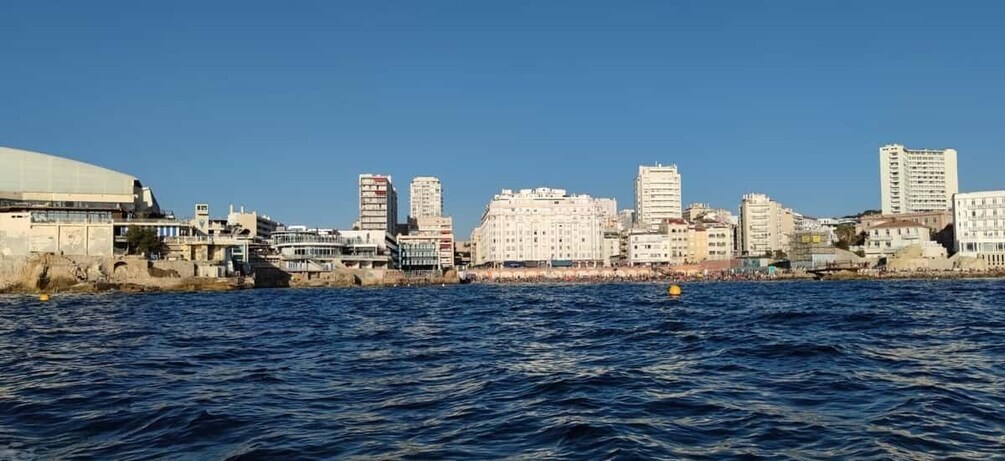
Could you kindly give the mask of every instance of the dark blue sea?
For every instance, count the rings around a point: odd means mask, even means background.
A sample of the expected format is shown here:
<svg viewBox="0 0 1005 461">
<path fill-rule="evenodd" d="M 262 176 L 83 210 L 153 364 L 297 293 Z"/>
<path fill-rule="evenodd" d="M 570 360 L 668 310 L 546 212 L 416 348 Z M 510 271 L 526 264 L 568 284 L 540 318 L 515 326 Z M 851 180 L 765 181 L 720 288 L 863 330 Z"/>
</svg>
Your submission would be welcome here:
<svg viewBox="0 0 1005 461">
<path fill-rule="evenodd" d="M 1005 453 L 1005 280 L 686 284 L 680 300 L 668 299 L 665 285 L 450 286 L 425 288 L 257 290 L 228 293 L 59 295 L 46 304 L 26 296 L 0 296 L 0 460 L 59 459 L 717 459 L 1000 459 Z"/>
</svg>

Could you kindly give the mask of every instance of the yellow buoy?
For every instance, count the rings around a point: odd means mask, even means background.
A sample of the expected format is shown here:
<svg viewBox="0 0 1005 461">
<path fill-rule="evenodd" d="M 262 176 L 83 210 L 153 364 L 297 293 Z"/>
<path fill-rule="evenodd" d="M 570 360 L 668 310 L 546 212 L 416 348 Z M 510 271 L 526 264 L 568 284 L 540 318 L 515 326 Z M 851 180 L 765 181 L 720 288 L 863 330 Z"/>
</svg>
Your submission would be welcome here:
<svg viewBox="0 0 1005 461">
<path fill-rule="evenodd" d="M 681 286 L 677 285 L 671 285 L 668 289 L 668 295 L 672 297 L 677 297 L 681 296 L 682 292 Z"/>
<path fill-rule="evenodd" d="M 48 294 L 47 294 L 44 293 L 39 296 L 39 300 L 42 302 L 46 302 L 50 300 L 50 298 Z"/>
</svg>

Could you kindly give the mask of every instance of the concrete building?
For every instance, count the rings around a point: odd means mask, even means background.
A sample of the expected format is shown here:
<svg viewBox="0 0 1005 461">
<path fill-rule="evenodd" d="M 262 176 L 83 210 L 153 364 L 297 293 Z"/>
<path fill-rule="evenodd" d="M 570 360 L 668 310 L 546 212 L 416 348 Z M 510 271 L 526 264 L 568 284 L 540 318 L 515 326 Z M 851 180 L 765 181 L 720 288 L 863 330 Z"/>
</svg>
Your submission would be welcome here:
<svg viewBox="0 0 1005 461">
<path fill-rule="evenodd" d="M 733 226 L 719 223 L 706 223 L 700 222 L 692 225 L 690 229 L 691 235 L 691 257 L 693 262 L 698 263 L 706 261 L 726 261 L 732 259 L 734 254 L 733 239 Z"/>
<path fill-rule="evenodd" d="M 604 231 L 602 254 L 603 265 L 606 267 L 619 266 L 622 260 L 621 243 L 621 236 L 618 231 Z"/>
<path fill-rule="evenodd" d="M 602 220 L 601 224 L 604 231 L 615 231 L 619 229 L 619 219 L 616 200 L 612 198 L 595 198 L 594 201 L 598 213 Z"/>
<path fill-rule="evenodd" d="M 454 236 L 452 224 L 452 218 L 448 216 L 430 216 L 426 217 L 412 218 L 408 236 L 422 237 L 435 243 L 438 261 L 435 267 L 440 270 L 453 267 L 455 263 L 454 250 L 455 246 L 454 241 Z M 398 238 L 401 240 L 404 236 L 399 234 Z"/>
<path fill-rule="evenodd" d="M 887 215 L 942 210 L 952 209 L 952 196 L 958 192 L 957 153 L 954 149 L 909 149 L 897 143 L 881 147 L 879 151 L 882 200 L 882 213 Z"/>
<path fill-rule="evenodd" d="M 341 231 L 330 229 L 309 229 L 304 226 L 280 226 L 272 235 L 270 243 L 274 253 L 269 259 L 279 268 L 289 273 L 314 273 L 329 272 L 344 268 L 351 269 L 388 269 L 396 267 L 398 256 L 397 243 L 384 231 L 347 230 Z"/>
<path fill-rule="evenodd" d="M 741 255 L 746 256 L 762 256 L 779 251 L 788 253 L 794 231 L 794 220 L 792 210 L 784 207 L 763 194 L 754 193 L 743 196 L 740 209 L 740 222 Z"/>
<path fill-rule="evenodd" d="M 839 249 L 833 246 L 832 238 L 833 234 L 827 230 L 800 230 L 795 233 L 791 247 L 789 258 L 793 268 L 813 269 L 826 266 L 837 262 Z"/>
<path fill-rule="evenodd" d="M 954 219 L 955 249 L 959 255 L 981 258 L 990 266 L 999 267 L 1005 266 L 1005 190 L 955 194 L 954 200 Z"/>
<path fill-rule="evenodd" d="M 151 189 L 142 185 L 138 179 L 132 176 L 74 160 L 30 151 L 0 147 L 0 209 L 11 207 L 18 208 L 28 207 L 72 210 L 76 209 L 83 210 L 91 209 L 115 212 L 118 218 L 132 215 L 161 216 L 161 210 Z"/>
<path fill-rule="evenodd" d="M 668 257 L 667 262 L 671 265 L 680 265 L 694 263 L 692 243 L 692 227 L 688 222 L 681 219 L 667 219 L 661 228 L 667 235 L 667 245 Z"/>
<path fill-rule="evenodd" d="M 682 219 L 681 177 L 676 165 L 665 166 L 658 164 L 654 166 L 639 166 L 638 174 L 635 181 L 635 198 L 636 222 L 639 227 L 653 230 L 657 229 L 667 219 Z"/>
<path fill-rule="evenodd" d="M 399 264 L 400 269 L 406 273 L 425 272 L 441 274 L 443 269 L 439 250 L 439 240 L 437 236 L 423 235 L 399 235 L 397 239 L 398 246 Z"/>
<path fill-rule="evenodd" d="M 459 240 L 455 240 L 454 249 L 454 265 L 459 269 L 465 269 L 472 264 L 472 247 L 471 242 L 467 240 L 463 241 Z"/>
<path fill-rule="evenodd" d="M 733 224 L 735 218 L 729 210 L 721 208 L 714 208 L 705 203 L 692 203 L 683 211 L 683 218 L 689 222 L 696 223 L 700 221 L 705 222 L 716 222 L 726 224 Z"/>
<path fill-rule="evenodd" d="M 443 215 L 443 203 L 442 186 L 440 180 L 435 177 L 415 177 L 410 184 L 410 209 L 409 218 L 432 217 L 438 217 Z"/>
<path fill-rule="evenodd" d="M 604 216 L 600 213 L 595 199 L 587 195 L 570 195 L 561 189 L 538 188 L 517 191 L 505 190 L 494 196 L 485 209 L 480 224 L 472 233 L 473 257 L 474 265 L 547 266 L 552 265 L 599 266 L 603 265 L 603 228 Z"/>
<path fill-rule="evenodd" d="M 133 219 L 155 220 L 161 215 L 161 210 L 151 189 L 144 186 L 133 176 L 77 161 L 36 152 L 0 147 L 0 257 L 25 256 L 37 253 L 51 253 L 72 256 L 114 256 L 117 230 L 124 232 Z M 162 235 L 178 234 L 178 224 L 165 223 L 161 226 Z"/>
<path fill-rule="evenodd" d="M 663 266 L 668 265 L 670 260 L 669 239 L 669 234 L 666 232 L 643 230 L 636 230 L 628 233 L 627 238 L 627 264 L 630 266 Z"/>
<path fill-rule="evenodd" d="M 617 216 L 618 224 L 618 231 L 627 231 L 631 229 L 635 226 L 635 210 L 631 209 L 625 209 L 618 212 L 618 218 Z"/>
<path fill-rule="evenodd" d="M 382 231 L 395 234 L 397 225 L 397 194 L 390 176 L 367 174 L 360 174 L 359 179 L 359 229 L 366 231 Z"/>
<path fill-rule="evenodd" d="M 860 219 L 856 230 L 860 232 L 868 232 L 877 225 L 896 220 L 914 222 L 925 226 L 935 232 L 940 232 L 953 225 L 953 212 L 950 210 L 937 210 L 935 211 L 893 214 L 888 215 L 878 214 L 863 215 Z"/>
<path fill-rule="evenodd" d="M 233 205 L 230 205 L 227 220 L 227 224 L 232 227 L 238 227 L 248 230 L 248 236 L 253 239 L 264 241 L 270 240 L 272 234 L 281 224 L 267 215 L 261 215 L 256 211 L 246 212 L 243 206 L 236 211 Z"/>
<path fill-rule="evenodd" d="M 923 225 L 908 221 L 890 221 L 873 227 L 866 236 L 865 248 L 866 256 L 872 258 L 891 256 L 901 249 L 913 245 L 921 245 L 934 244 L 931 238 L 931 230 Z"/>
</svg>

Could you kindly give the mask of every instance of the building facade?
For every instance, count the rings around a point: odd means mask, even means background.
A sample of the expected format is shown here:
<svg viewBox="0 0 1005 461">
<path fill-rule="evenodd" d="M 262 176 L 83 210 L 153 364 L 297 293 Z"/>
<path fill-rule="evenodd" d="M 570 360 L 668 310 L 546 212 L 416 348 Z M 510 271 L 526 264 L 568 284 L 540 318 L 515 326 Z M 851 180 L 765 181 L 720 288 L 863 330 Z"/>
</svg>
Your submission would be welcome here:
<svg viewBox="0 0 1005 461">
<path fill-rule="evenodd" d="M 693 228 L 688 222 L 682 219 L 667 219 L 664 224 L 667 237 L 668 263 L 672 265 L 677 265 L 688 264 L 694 262 L 692 242 L 692 234 Z"/>
<path fill-rule="evenodd" d="M 415 177 L 410 184 L 410 196 L 409 194 L 410 205 L 409 218 L 431 217 L 438 217 L 443 215 L 443 203 L 442 186 L 440 180 L 435 177 Z"/>
<path fill-rule="evenodd" d="M 897 143 L 880 147 L 880 170 L 883 214 L 910 213 L 952 209 L 952 196 L 958 192 L 957 153 L 954 149 L 909 149 Z"/>
<path fill-rule="evenodd" d="M 141 215 L 146 216 L 157 216 L 162 213 L 151 189 L 142 185 L 138 179 L 129 175 L 74 160 L 36 152 L 0 147 L 0 209 L 11 207 L 24 207 L 72 210 L 104 210 L 113 212 L 119 216 Z"/>
<path fill-rule="evenodd" d="M 953 214 L 954 218 L 955 249 L 959 255 L 981 258 L 986 261 L 990 266 L 997 267 L 1005 266 L 1005 190 L 955 194 Z"/>
<path fill-rule="evenodd" d="M 409 236 L 419 236 L 435 241 L 438 261 L 437 264 L 437 269 L 445 269 L 455 266 L 454 248 L 455 248 L 452 222 L 452 218 L 448 216 L 442 216 L 434 217 L 431 216 L 427 217 L 420 217 L 411 219 L 411 226 L 409 230 Z M 399 235 L 399 240 L 404 236 Z"/>
<path fill-rule="evenodd" d="M 379 230 L 394 234 L 397 226 L 397 194 L 390 176 L 367 174 L 360 174 L 359 179 L 359 229 L 368 231 Z"/>
<path fill-rule="evenodd" d="M 767 195 L 755 193 L 744 195 L 740 207 L 740 222 L 741 255 L 746 256 L 762 256 L 779 251 L 788 253 L 794 231 L 794 222 L 793 211 L 772 200 Z"/>
<path fill-rule="evenodd" d="M 236 210 L 232 204 L 228 212 L 227 224 L 232 227 L 238 227 L 248 230 L 248 236 L 253 239 L 264 241 L 270 240 L 272 233 L 282 224 L 273 220 L 270 216 L 260 214 L 256 211 L 246 212 L 243 206 Z"/>
<path fill-rule="evenodd" d="M 665 166 L 658 164 L 654 166 L 639 166 L 638 174 L 635 181 L 635 191 L 636 223 L 640 228 L 655 230 L 667 219 L 682 219 L 681 176 L 676 165 Z"/>
<path fill-rule="evenodd" d="M 926 245 L 926 242 L 934 243 L 931 238 L 931 231 L 928 227 L 909 221 L 890 221 L 873 227 L 869 232 L 866 238 L 865 247 L 866 256 L 871 258 L 891 256 L 900 250 L 912 245 Z"/>
<path fill-rule="evenodd" d="M 670 244 L 669 239 L 669 234 L 665 232 L 642 230 L 631 231 L 627 236 L 627 264 L 630 266 L 663 266 L 669 264 L 670 258 L 669 248 Z"/>
<path fill-rule="evenodd" d="M 488 265 L 539 266 L 557 265 L 598 266 L 603 265 L 603 226 L 604 216 L 600 213 L 595 199 L 587 195 L 570 195 L 560 189 L 539 188 L 516 191 L 505 190 L 494 196 L 485 209 L 480 224 L 472 233 L 473 259 L 476 266 Z"/>
<path fill-rule="evenodd" d="M 724 261 L 732 259 L 734 254 L 733 239 L 733 226 L 720 223 L 703 223 L 699 222 L 691 226 L 691 259 L 696 263 L 707 261 Z"/>
</svg>

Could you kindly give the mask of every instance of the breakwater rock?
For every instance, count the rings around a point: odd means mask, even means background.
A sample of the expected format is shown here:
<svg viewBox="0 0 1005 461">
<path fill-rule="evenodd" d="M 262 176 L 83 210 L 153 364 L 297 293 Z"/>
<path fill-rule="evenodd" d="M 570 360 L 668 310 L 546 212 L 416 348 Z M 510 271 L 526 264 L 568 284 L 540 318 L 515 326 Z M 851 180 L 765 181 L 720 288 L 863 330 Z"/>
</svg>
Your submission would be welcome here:
<svg viewBox="0 0 1005 461">
<path fill-rule="evenodd" d="M 254 287 L 251 278 L 204 276 L 220 272 L 216 265 L 195 263 L 190 261 L 151 261 L 138 257 L 123 257 L 117 258 L 41 254 L 28 257 L 6 257 L 0 260 L 0 293 L 80 292 L 117 291 L 221 291 Z"/>
</svg>

